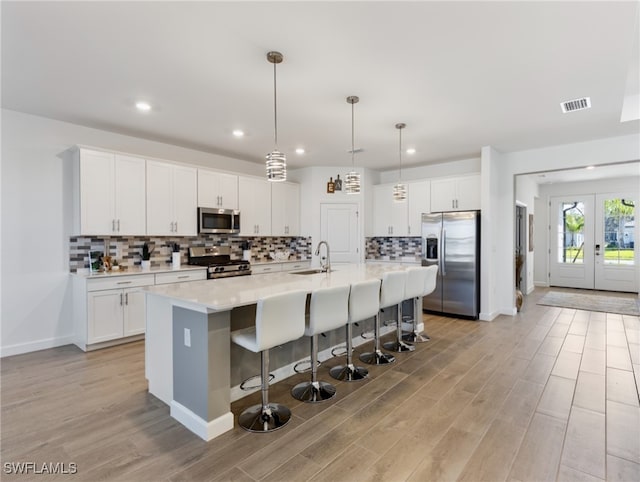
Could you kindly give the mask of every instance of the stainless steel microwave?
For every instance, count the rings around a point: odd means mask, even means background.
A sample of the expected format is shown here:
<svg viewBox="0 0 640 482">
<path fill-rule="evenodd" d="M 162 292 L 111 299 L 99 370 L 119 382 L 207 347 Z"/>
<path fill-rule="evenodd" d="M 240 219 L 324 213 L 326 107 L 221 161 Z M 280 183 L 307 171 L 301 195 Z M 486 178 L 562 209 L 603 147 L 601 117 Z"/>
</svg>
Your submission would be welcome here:
<svg viewBox="0 0 640 482">
<path fill-rule="evenodd" d="M 198 210 L 198 230 L 200 234 L 238 234 L 240 231 L 240 212 L 237 210 L 210 208 L 199 207 Z"/>
</svg>

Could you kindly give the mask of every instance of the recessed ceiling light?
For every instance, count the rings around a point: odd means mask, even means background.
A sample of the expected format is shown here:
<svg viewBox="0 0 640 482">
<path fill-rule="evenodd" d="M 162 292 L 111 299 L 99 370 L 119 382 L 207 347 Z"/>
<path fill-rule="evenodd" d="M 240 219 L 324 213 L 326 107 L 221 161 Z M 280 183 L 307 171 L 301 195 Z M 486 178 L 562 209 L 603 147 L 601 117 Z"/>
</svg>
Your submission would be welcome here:
<svg viewBox="0 0 640 482">
<path fill-rule="evenodd" d="M 410 154 L 414 154 L 416 153 L 416 149 L 414 148 L 408 148 L 406 151 L 406 153 L 412 155 Z"/>
<path fill-rule="evenodd" d="M 236 137 L 242 137 L 244 136 L 244 132 L 242 130 L 236 129 L 237 130 L 233 130 L 232 134 Z"/>
<path fill-rule="evenodd" d="M 298 154 L 300 154 L 300 155 L 305 153 L 305 149 L 303 148 L 298 148 L 294 151 Z"/>
<path fill-rule="evenodd" d="M 142 112 L 147 112 L 151 110 L 151 106 L 149 103 L 142 101 L 140 101 L 135 103 L 135 105 L 138 110 Z"/>
<path fill-rule="evenodd" d="M 595 169 L 595 166 L 588 166 L 584 169 L 590 170 Z"/>
</svg>

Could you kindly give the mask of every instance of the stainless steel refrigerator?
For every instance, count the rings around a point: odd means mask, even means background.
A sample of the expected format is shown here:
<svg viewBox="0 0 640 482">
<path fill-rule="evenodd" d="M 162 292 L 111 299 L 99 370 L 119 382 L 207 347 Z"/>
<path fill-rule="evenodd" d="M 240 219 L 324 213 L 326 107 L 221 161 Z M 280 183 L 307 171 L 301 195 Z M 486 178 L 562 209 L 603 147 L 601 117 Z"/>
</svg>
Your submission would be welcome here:
<svg viewBox="0 0 640 482">
<path fill-rule="evenodd" d="M 429 312 L 478 319 L 480 304 L 480 211 L 466 211 L 464 212 L 451 212 L 422 214 L 422 266 L 437 265 L 439 267 L 435 291 L 423 298 L 423 309 Z"/>
</svg>

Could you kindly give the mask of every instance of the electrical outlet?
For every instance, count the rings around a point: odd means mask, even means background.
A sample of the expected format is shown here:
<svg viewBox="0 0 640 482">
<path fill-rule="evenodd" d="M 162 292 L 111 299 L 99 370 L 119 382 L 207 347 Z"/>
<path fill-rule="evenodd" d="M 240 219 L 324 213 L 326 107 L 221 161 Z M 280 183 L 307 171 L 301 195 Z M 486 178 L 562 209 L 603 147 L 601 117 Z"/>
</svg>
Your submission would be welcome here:
<svg viewBox="0 0 640 482">
<path fill-rule="evenodd" d="M 184 328 L 184 345 L 187 347 L 191 347 L 191 333 L 190 329 L 186 328 Z"/>
</svg>

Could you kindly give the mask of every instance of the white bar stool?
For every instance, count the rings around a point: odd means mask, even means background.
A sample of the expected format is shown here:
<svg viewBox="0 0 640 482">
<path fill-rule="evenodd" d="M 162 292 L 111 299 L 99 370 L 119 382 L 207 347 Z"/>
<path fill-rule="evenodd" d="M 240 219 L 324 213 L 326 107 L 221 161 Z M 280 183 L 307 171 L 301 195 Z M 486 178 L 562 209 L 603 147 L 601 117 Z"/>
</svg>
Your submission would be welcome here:
<svg viewBox="0 0 640 482">
<path fill-rule="evenodd" d="M 350 285 L 319 289 L 312 292 L 308 315 L 304 335 L 311 337 L 311 380 L 297 384 L 291 391 L 292 397 L 305 402 L 320 402 L 332 398 L 336 392 L 336 387 L 329 383 L 317 380 L 318 334 L 333 330 L 343 325 L 348 318 L 348 308 Z"/>
<path fill-rule="evenodd" d="M 380 304 L 381 308 L 397 305 L 397 321 L 396 340 L 382 344 L 385 349 L 399 353 L 413 351 L 415 350 L 415 346 L 403 342 L 402 337 L 402 303 L 407 297 L 405 293 L 408 275 L 408 271 L 398 271 L 394 272 L 386 273 L 383 276 L 381 290 L 381 300 Z"/>
<path fill-rule="evenodd" d="M 295 291 L 283 294 L 264 297 L 257 302 L 255 327 L 231 332 L 231 338 L 233 342 L 255 353 L 260 352 L 261 356 L 261 381 L 262 403 L 248 408 L 240 414 L 238 422 L 241 427 L 252 432 L 269 432 L 280 428 L 288 422 L 291 416 L 290 409 L 278 403 L 270 403 L 268 399 L 269 387 L 269 349 L 302 337 L 304 333 L 304 322 L 307 292 L 303 291 Z"/>
<path fill-rule="evenodd" d="M 434 265 L 432 266 L 411 268 L 407 270 L 407 284 L 405 292 L 406 299 L 412 298 L 414 303 L 413 315 L 413 328 L 411 332 L 403 335 L 402 339 L 407 342 L 418 343 L 429 341 L 430 339 L 427 335 L 419 332 L 418 329 L 419 320 L 422 314 L 420 307 L 419 298 L 430 294 L 435 288 L 438 266 Z"/>
<path fill-rule="evenodd" d="M 368 319 L 378 314 L 379 308 L 380 288 L 381 280 L 375 279 L 352 284 L 350 289 L 348 321 L 346 325 L 346 364 L 336 366 L 330 369 L 330 375 L 336 379 L 350 382 L 362 380 L 368 376 L 368 370 L 363 367 L 353 365 L 352 328 L 352 324 L 359 321 Z"/>
<path fill-rule="evenodd" d="M 406 273 L 402 271 L 388 272 L 382 275 L 382 279 L 379 300 L 379 309 L 376 314 L 374 329 L 374 350 L 360 355 L 360 360 L 365 363 L 377 365 L 391 363 L 395 361 L 395 356 L 380 351 L 380 309 L 397 304 L 402 302 L 404 295 Z"/>
</svg>

